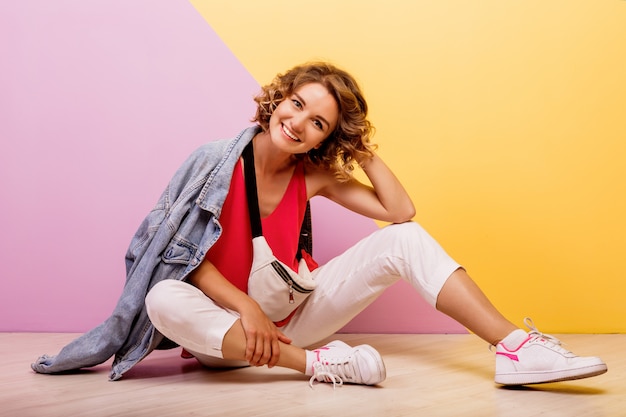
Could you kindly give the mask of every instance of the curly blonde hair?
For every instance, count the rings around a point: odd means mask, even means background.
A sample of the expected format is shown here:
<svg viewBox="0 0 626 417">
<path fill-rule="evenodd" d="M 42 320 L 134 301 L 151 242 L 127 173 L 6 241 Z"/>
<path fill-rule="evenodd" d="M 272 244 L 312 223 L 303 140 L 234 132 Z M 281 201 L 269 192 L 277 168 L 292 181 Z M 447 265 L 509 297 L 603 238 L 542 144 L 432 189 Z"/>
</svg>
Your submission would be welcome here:
<svg viewBox="0 0 626 417">
<path fill-rule="evenodd" d="M 324 86 L 335 99 L 339 108 L 338 122 L 336 127 L 317 149 L 313 149 L 306 154 L 309 162 L 317 166 L 334 171 L 338 179 L 345 180 L 351 178 L 354 169 L 354 165 L 372 157 L 376 146 L 370 143 L 374 128 L 367 118 L 368 106 L 358 85 L 354 78 L 345 71 L 325 62 L 311 62 L 292 68 L 284 74 L 278 74 L 271 83 L 263 87 L 261 91 L 254 99 L 258 106 L 255 117 L 251 120 L 258 123 L 264 131 L 268 130 L 270 117 L 278 105 L 302 86 L 311 83 L 318 83 Z"/>
</svg>

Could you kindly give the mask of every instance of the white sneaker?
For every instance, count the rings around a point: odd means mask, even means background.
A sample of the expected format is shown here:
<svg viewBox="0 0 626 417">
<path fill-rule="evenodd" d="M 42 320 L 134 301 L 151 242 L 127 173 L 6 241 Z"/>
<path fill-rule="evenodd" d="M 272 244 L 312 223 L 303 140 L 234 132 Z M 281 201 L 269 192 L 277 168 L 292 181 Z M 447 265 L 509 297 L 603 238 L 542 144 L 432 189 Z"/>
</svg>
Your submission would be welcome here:
<svg viewBox="0 0 626 417">
<path fill-rule="evenodd" d="M 312 370 L 313 374 L 308 382 L 312 387 L 315 380 L 322 382 L 333 382 L 333 388 L 337 385 L 341 386 L 345 383 L 372 385 L 382 382 L 386 377 L 386 371 L 384 363 L 379 353 L 372 347 L 368 345 L 361 345 L 352 347 L 341 341 L 335 341 L 312 351 L 316 357 L 312 364 Z"/>
<path fill-rule="evenodd" d="M 529 334 L 520 329 L 513 332 L 496 346 L 496 365 L 495 382 L 504 385 L 525 385 L 579 379 L 603 374 L 608 370 L 606 365 L 599 357 L 579 357 L 562 347 L 558 339 L 550 335 L 539 332 L 534 325 L 531 319 L 525 317 L 524 321 L 530 330 Z"/>
</svg>

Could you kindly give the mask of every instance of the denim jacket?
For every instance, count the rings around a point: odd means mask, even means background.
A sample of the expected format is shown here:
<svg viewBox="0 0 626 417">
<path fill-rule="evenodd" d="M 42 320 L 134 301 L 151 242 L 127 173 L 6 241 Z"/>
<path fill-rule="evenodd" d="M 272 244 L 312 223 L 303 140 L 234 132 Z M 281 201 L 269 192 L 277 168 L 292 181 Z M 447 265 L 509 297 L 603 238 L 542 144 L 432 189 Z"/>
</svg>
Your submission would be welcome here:
<svg viewBox="0 0 626 417">
<path fill-rule="evenodd" d="M 126 255 L 126 282 L 120 298 L 110 317 L 97 327 L 82 335 L 67 345 L 55 356 L 42 355 L 31 367 L 35 371 L 41 373 L 56 373 L 99 365 L 115 355 L 110 375 L 110 380 L 117 380 L 153 350 L 171 348 L 177 346 L 155 330 L 147 315 L 144 300 L 150 288 L 160 281 L 166 279 L 184 280 L 202 261 L 210 247 L 217 241 L 222 231 L 219 221 L 220 212 L 228 192 L 233 170 L 244 148 L 259 131 L 259 127 L 249 127 L 241 132 L 236 138 L 208 143 L 194 152 L 176 172 L 154 208 L 143 221 L 131 242 Z"/>
</svg>

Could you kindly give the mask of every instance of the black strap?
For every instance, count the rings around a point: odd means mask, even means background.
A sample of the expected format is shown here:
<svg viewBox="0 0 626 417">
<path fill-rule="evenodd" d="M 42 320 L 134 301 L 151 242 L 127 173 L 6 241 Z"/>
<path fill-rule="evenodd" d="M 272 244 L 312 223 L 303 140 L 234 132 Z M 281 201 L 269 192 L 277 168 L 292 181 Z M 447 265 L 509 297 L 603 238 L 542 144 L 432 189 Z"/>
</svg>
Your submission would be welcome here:
<svg viewBox="0 0 626 417">
<path fill-rule="evenodd" d="M 251 140 L 243 152 L 244 168 L 244 172 L 249 215 L 252 233 L 252 237 L 254 238 L 262 236 L 262 227 L 260 219 L 260 214 L 255 170 L 253 148 L 253 144 Z"/>
<path fill-rule="evenodd" d="M 260 217 L 260 213 L 258 201 L 258 195 L 254 162 L 253 143 L 251 140 L 243 152 L 244 168 L 244 172 L 246 188 L 246 192 L 252 235 L 253 238 L 262 236 L 262 227 Z M 299 249 L 297 254 L 298 260 L 301 256 L 300 249 L 304 249 L 307 253 L 312 254 L 312 232 L 310 203 L 307 200 L 307 205 L 304 218 L 301 227 L 299 241 Z"/>
</svg>

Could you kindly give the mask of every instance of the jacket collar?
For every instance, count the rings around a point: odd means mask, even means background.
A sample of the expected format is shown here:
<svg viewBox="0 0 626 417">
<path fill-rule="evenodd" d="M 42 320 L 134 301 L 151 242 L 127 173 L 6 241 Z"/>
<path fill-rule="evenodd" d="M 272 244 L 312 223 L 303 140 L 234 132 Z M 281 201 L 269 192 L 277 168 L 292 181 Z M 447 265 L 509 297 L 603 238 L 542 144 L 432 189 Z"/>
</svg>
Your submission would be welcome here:
<svg viewBox="0 0 626 417">
<path fill-rule="evenodd" d="M 245 129 L 239 135 L 229 142 L 221 158 L 208 174 L 208 178 L 196 200 L 197 205 L 203 209 L 212 212 L 218 217 L 229 190 L 232 174 L 237 161 L 241 155 L 245 147 L 261 130 L 260 126 L 256 125 Z"/>
</svg>

